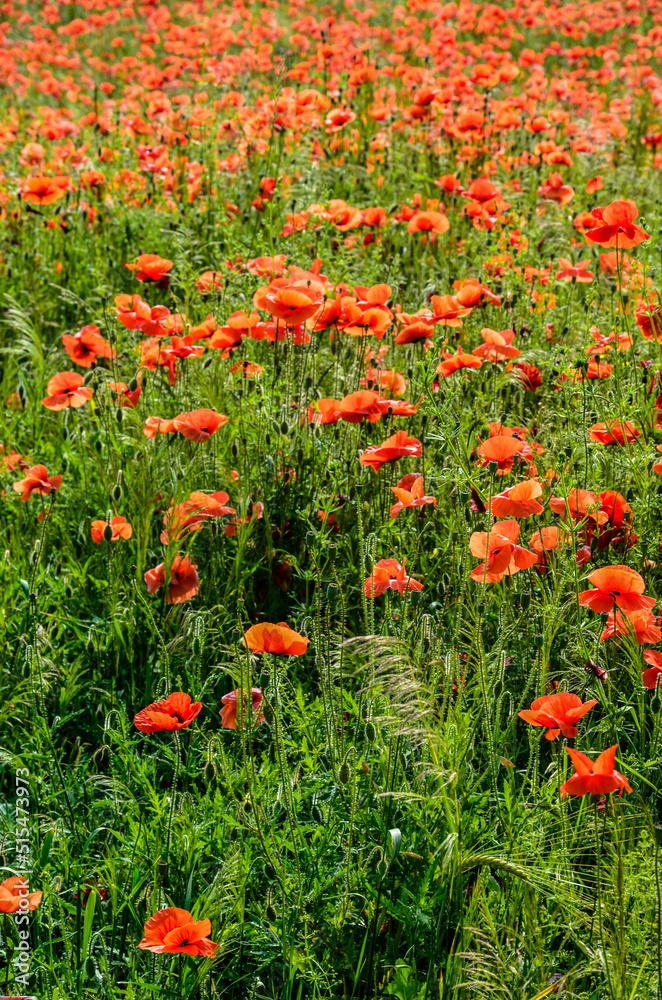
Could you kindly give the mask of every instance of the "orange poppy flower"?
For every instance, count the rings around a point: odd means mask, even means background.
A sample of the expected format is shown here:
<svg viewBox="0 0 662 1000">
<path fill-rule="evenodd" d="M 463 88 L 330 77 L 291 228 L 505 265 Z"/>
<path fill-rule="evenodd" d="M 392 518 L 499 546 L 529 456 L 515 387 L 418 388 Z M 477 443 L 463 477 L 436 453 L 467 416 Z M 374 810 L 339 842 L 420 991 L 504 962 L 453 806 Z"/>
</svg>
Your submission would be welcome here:
<svg viewBox="0 0 662 1000">
<path fill-rule="evenodd" d="M 479 457 L 479 465 L 485 466 L 492 462 L 497 462 L 497 475 L 505 475 L 511 471 L 515 455 L 522 452 L 526 443 L 518 438 L 504 435 L 496 435 L 483 442 L 477 450 Z"/>
<path fill-rule="evenodd" d="M 13 491 L 22 493 L 21 500 L 26 502 L 33 492 L 43 495 L 50 495 L 52 490 L 56 491 L 60 489 L 63 477 L 62 475 L 53 476 L 49 478 L 46 466 L 42 465 L 36 465 L 29 469 L 24 480 L 13 483 Z"/>
<path fill-rule="evenodd" d="M 138 385 L 136 389 L 130 390 L 128 385 L 123 382 L 112 382 L 107 384 L 113 394 L 113 399 L 120 407 L 129 408 L 137 408 L 142 392 L 142 386 L 138 378 Z"/>
<path fill-rule="evenodd" d="M 162 731 L 180 730 L 189 726 L 202 709 L 202 702 L 192 702 L 190 695 L 182 692 L 173 692 L 165 699 L 151 704 L 136 714 L 134 718 L 134 727 L 143 733 L 152 733 Z"/>
<path fill-rule="evenodd" d="M 650 665 L 649 668 L 642 671 L 642 682 L 643 686 L 650 690 L 655 690 L 658 684 L 658 680 L 662 675 L 662 654 L 656 650 L 645 650 L 643 656 L 644 661 Z"/>
<path fill-rule="evenodd" d="M 436 325 L 458 328 L 462 328 L 462 318 L 470 315 L 472 311 L 471 307 L 463 306 L 456 297 L 449 295 L 440 296 L 434 295 L 431 298 L 431 304 L 434 311 L 432 322 Z"/>
<path fill-rule="evenodd" d="M 180 414 L 172 421 L 174 430 L 179 432 L 184 437 L 194 442 L 203 442 L 208 440 L 217 430 L 228 422 L 228 417 L 213 410 L 201 409 Z"/>
<path fill-rule="evenodd" d="M 189 531 L 200 531 L 205 521 L 231 514 L 235 514 L 237 510 L 225 505 L 229 497 L 225 490 L 209 494 L 199 491 L 195 491 L 190 494 L 189 500 L 171 507 L 164 517 L 165 530 L 161 533 L 160 538 L 162 544 L 167 544 L 172 540 L 181 538 Z"/>
<path fill-rule="evenodd" d="M 238 701 L 243 702 L 244 710 L 244 726 L 246 717 L 246 710 L 248 699 L 248 693 L 238 689 L 223 696 L 221 700 L 224 706 L 220 714 L 223 727 L 236 730 L 237 726 L 237 719 Z M 252 712 L 256 726 L 264 721 L 264 715 L 260 712 L 263 699 L 262 690 L 254 687 L 251 691 Z"/>
<path fill-rule="evenodd" d="M 542 495 L 542 486 L 536 479 L 528 479 L 506 489 L 492 498 L 490 510 L 495 517 L 523 517 L 527 518 L 542 513 L 544 509 L 536 498 Z"/>
<path fill-rule="evenodd" d="M 290 325 L 303 323 L 321 313 L 324 301 L 324 286 L 321 281 L 302 278 L 276 278 L 270 285 L 259 288 L 254 294 L 253 301 L 255 308 L 266 310 L 274 317 Z"/>
<path fill-rule="evenodd" d="M 549 177 L 549 181 L 542 184 L 538 189 L 539 196 L 546 200 L 550 200 L 562 205 L 567 205 L 574 197 L 574 189 L 571 185 L 564 184 L 561 175 L 557 172 L 552 172 Z"/>
<path fill-rule="evenodd" d="M 457 354 L 448 354 L 444 353 L 445 360 L 439 364 L 434 373 L 443 376 L 441 377 L 447 378 L 455 372 L 464 369 L 477 369 L 481 367 L 483 363 L 481 359 L 472 354 L 463 354 L 459 348 Z"/>
<path fill-rule="evenodd" d="M 351 109 L 345 108 L 333 108 L 327 115 L 325 121 L 325 129 L 327 133 L 332 134 L 339 131 L 356 119 L 356 115 Z"/>
<path fill-rule="evenodd" d="M 529 568 L 537 563 L 537 556 L 517 544 L 520 528 L 515 520 L 498 522 L 490 532 L 474 532 L 470 538 L 470 551 L 475 557 L 485 560 L 469 574 L 475 582 L 483 583 L 499 582 L 506 575 L 514 575 L 522 569 Z"/>
<path fill-rule="evenodd" d="M 281 655 L 292 655 L 299 656 L 305 654 L 310 640 L 302 636 L 290 628 L 285 622 L 275 624 L 271 623 L 260 623 L 249 628 L 242 640 L 242 645 L 247 646 L 254 653 L 266 652 Z"/>
<path fill-rule="evenodd" d="M 568 747 L 565 749 L 572 759 L 575 769 L 575 774 L 561 786 L 562 798 L 567 794 L 578 796 L 583 796 L 587 794 L 598 795 L 608 794 L 619 788 L 619 797 L 624 790 L 631 792 L 632 790 L 626 778 L 614 769 L 615 755 L 618 745 L 614 745 L 606 750 L 594 761 L 586 755 Z"/>
<path fill-rule="evenodd" d="M 566 258 L 559 257 L 559 262 L 560 268 L 556 273 L 557 280 L 572 281 L 579 283 L 592 283 L 594 276 L 593 272 L 587 270 L 586 267 L 590 262 L 590 258 L 579 261 L 575 266 Z"/>
<path fill-rule="evenodd" d="M 450 224 L 447 216 L 441 212 L 433 211 L 420 211 L 415 213 L 408 223 L 407 229 L 410 234 L 418 232 L 437 234 L 443 234 L 449 230 Z"/>
<path fill-rule="evenodd" d="M 121 516 L 116 516 L 111 518 L 110 523 L 103 520 L 96 520 L 91 523 L 91 533 L 92 539 L 96 544 L 100 544 L 104 539 L 104 533 L 106 528 L 110 526 L 112 530 L 112 536 L 111 541 L 116 541 L 121 538 L 127 540 L 131 538 L 133 530 L 131 524 L 127 522 L 125 518 Z"/>
<path fill-rule="evenodd" d="M 659 305 L 643 301 L 640 301 L 635 308 L 635 321 L 643 337 L 648 340 L 662 342 L 662 310 Z"/>
<path fill-rule="evenodd" d="M 420 591 L 424 588 L 422 583 L 406 575 L 406 557 L 401 565 L 396 559 L 386 559 L 380 560 L 374 565 L 373 572 L 364 582 L 364 592 L 367 597 L 379 596 L 389 590 L 397 591 L 401 596 L 416 591 Z"/>
<path fill-rule="evenodd" d="M 571 542 L 571 537 L 568 532 L 564 532 L 556 526 L 546 526 L 531 535 L 529 539 L 529 545 L 532 550 L 539 555 L 543 555 L 545 552 L 557 549 L 562 545 L 566 548 Z"/>
<path fill-rule="evenodd" d="M 662 461 L 653 465 L 653 471 L 657 473 L 658 475 L 662 475 Z M 662 445 L 657 445 L 656 447 L 658 451 L 662 452 Z"/>
<path fill-rule="evenodd" d="M 422 476 L 417 476 L 409 486 L 405 488 L 402 480 L 399 482 L 397 487 L 390 487 L 397 499 L 399 501 L 390 508 L 390 516 L 392 520 L 404 509 L 418 508 L 431 503 L 436 507 L 436 498 L 424 495 L 424 481 Z"/>
<path fill-rule="evenodd" d="M 40 205 L 48 205 L 58 200 L 64 196 L 71 183 L 69 177 L 63 176 L 55 177 L 41 177 L 29 178 L 23 181 L 20 188 L 21 196 L 25 201 Z"/>
<path fill-rule="evenodd" d="M 215 289 L 221 291 L 224 286 L 224 276 L 222 272 L 208 270 L 202 273 L 195 281 L 196 286 L 200 294 L 203 295 Z"/>
<path fill-rule="evenodd" d="M 526 390 L 533 391 L 542 385 L 542 376 L 539 369 L 535 365 L 524 362 L 520 362 L 514 365 L 512 374 L 523 386 Z"/>
<path fill-rule="evenodd" d="M 176 429 L 174 425 L 174 420 L 168 420 L 153 416 L 146 418 L 145 425 L 143 432 L 146 437 L 153 440 L 157 434 L 174 433 Z"/>
<path fill-rule="evenodd" d="M 162 258 L 156 254 L 141 254 L 134 264 L 125 264 L 124 266 L 135 273 L 137 279 L 142 282 L 152 282 L 159 283 L 161 287 L 168 287 L 164 282 L 168 280 L 166 277 L 173 267 L 173 262 L 167 259 Z"/>
<path fill-rule="evenodd" d="M 199 579 L 196 566 L 192 564 L 188 555 L 184 556 L 178 554 L 174 557 L 170 572 L 170 576 L 166 600 L 167 604 L 178 604 L 192 599 L 199 592 Z M 165 585 L 165 563 L 162 563 L 145 573 L 145 581 L 149 594 L 155 593 L 160 587 Z"/>
<path fill-rule="evenodd" d="M 473 349 L 472 353 L 476 356 L 492 362 L 497 362 L 521 356 L 521 351 L 511 345 L 515 335 L 513 330 L 494 331 L 488 328 L 482 328 L 481 333 L 484 343 Z"/>
<path fill-rule="evenodd" d="M 594 492 L 577 488 L 569 491 L 567 498 L 552 496 L 549 502 L 550 510 L 560 515 L 566 515 L 568 510 L 573 523 L 580 521 L 591 512 L 591 517 L 598 524 L 604 524 L 608 519 L 608 515 L 600 510 L 601 503 Z"/>
<path fill-rule="evenodd" d="M 470 200 L 478 202 L 484 202 L 492 200 L 500 194 L 500 190 L 486 177 L 482 177 L 472 182 L 467 190 L 462 192 L 462 196 Z"/>
<path fill-rule="evenodd" d="M 578 595 L 579 604 L 589 607 L 596 613 L 610 612 L 617 608 L 626 613 L 643 609 L 651 609 L 655 603 L 655 597 L 644 596 L 645 582 L 639 573 L 627 566 L 619 564 L 598 569 L 589 574 L 588 579 L 596 589 L 583 592 Z"/>
<path fill-rule="evenodd" d="M 62 334 L 63 345 L 71 360 L 83 367 L 90 368 L 96 361 L 97 357 L 110 358 L 115 357 L 115 351 L 109 343 L 102 337 L 98 326 L 91 324 L 83 327 L 76 335 Z"/>
<path fill-rule="evenodd" d="M 592 707 L 597 703 L 597 699 L 592 699 L 583 704 L 577 695 L 567 693 L 557 693 L 541 697 L 533 701 L 530 710 L 519 711 L 518 716 L 532 725 L 538 727 L 547 727 L 545 738 L 550 741 L 556 739 L 561 732 L 568 739 L 575 738 L 577 734 L 576 722 L 589 712 Z"/>
<path fill-rule="evenodd" d="M 375 473 L 385 464 L 406 456 L 420 457 L 422 453 L 422 444 L 417 438 L 408 436 L 407 431 L 399 430 L 380 445 L 370 446 L 364 451 L 359 460 L 361 465 L 372 467 Z"/>
<path fill-rule="evenodd" d="M 416 313 L 411 315 L 403 313 L 398 316 L 398 321 L 403 325 L 395 338 L 395 345 L 400 346 L 405 345 L 420 340 L 424 340 L 433 338 L 435 333 L 433 319 L 433 314 L 427 310 L 420 310 Z"/>
<path fill-rule="evenodd" d="M 174 907 L 168 907 L 159 911 L 148 920 L 144 927 L 144 936 L 137 948 L 157 954 L 183 954 L 209 958 L 216 952 L 219 946 L 205 936 L 211 933 L 211 923 L 207 918 L 196 922 L 188 911 Z"/>
<path fill-rule="evenodd" d="M 589 440 L 607 445 L 624 445 L 626 441 L 630 443 L 640 436 L 641 432 L 632 423 L 625 421 L 620 421 L 615 419 L 607 422 L 596 423 L 589 428 Z"/>
<path fill-rule="evenodd" d="M 624 615 L 618 611 L 609 613 L 606 626 L 600 637 L 601 642 L 609 638 L 631 635 L 636 638 L 638 645 L 658 643 L 662 638 L 662 632 L 656 623 L 656 619 L 653 613 L 647 609 L 642 609 L 637 611 L 632 611 Z"/>
<path fill-rule="evenodd" d="M 70 406 L 74 408 L 80 407 L 92 398 L 93 392 L 92 388 L 83 385 L 83 376 L 74 372 L 61 372 L 52 377 L 48 383 L 47 388 L 48 395 L 41 402 L 46 408 L 56 411 L 62 410 Z"/>
<path fill-rule="evenodd" d="M 407 390 L 407 383 L 404 377 L 401 373 L 388 369 L 371 368 L 366 370 L 366 378 L 360 380 L 360 384 L 367 386 L 374 385 L 383 392 L 388 392 L 391 396 L 396 397 L 404 395 Z"/>
<path fill-rule="evenodd" d="M 20 876 L 13 876 L 0 883 L 0 913 L 7 914 L 16 913 L 25 909 L 25 899 L 27 902 L 29 911 L 33 911 L 40 905 L 43 895 L 41 891 L 32 893 L 28 892 L 28 879 Z"/>
<path fill-rule="evenodd" d="M 597 244 L 605 248 L 632 249 L 650 238 L 640 227 L 633 223 L 639 213 L 635 202 L 625 200 L 613 202 L 601 211 L 600 220 L 602 224 L 589 230 L 585 235 L 588 245 Z M 593 209 L 593 215 L 597 214 L 599 210 Z"/>
</svg>

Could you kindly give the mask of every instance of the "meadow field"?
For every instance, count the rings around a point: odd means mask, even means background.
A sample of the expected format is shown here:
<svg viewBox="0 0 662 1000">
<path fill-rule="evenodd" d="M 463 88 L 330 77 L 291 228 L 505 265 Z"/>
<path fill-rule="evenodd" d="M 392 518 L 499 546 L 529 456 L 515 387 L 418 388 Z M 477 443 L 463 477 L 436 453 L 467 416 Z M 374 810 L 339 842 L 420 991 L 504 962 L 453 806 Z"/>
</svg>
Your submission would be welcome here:
<svg viewBox="0 0 662 1000">
<path fill-rule="evenodd" d="M 45 1000 L 374 1000 L 662 1000 L 662 454 L 662 0 L 365 0 L 149 0 L 7 0 L 0 10 L 0 995 Z"/>
</svg>

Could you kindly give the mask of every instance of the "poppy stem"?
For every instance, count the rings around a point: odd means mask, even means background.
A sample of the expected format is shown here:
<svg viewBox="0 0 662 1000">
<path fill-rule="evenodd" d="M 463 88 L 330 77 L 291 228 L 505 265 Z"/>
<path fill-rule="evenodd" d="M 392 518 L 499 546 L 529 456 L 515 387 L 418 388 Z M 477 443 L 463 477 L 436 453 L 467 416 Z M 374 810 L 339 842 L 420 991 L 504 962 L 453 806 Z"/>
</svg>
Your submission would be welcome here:
<svg viewBox="0 0 662 1000">
<path fill-rule="evenodd" d="M 175 730 L 174 737 L 176 752 L 176 757 L 172 783 L 172 788 L 170 806 L 168 818 L 165 854 L 165 858 L 166 872 L 169 860 L 172 826 L 174 814 L 177 792 L 177 783 L 181 760 L 181 750 L 179 734 Z"/>
<path fill-rule="evenodd" d="M 606 981 L 609 995 L 612 1000 L 616 1000 L 611 981 L 608 958 L 605 939 L 602 915 L 601 859 L 601 841 L 598 817 L 599 797 L 595 797 L 594 810 L 595 838 L 596 838 L 597 892 L 598 921 L 599 931 Z"/>
</svg>

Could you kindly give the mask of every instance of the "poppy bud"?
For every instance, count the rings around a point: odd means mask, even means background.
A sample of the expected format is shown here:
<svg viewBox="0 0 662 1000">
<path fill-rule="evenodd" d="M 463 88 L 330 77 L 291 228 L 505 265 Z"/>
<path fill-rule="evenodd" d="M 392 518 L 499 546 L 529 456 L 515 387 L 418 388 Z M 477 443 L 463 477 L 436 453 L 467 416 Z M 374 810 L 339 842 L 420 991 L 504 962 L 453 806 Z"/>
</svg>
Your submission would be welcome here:
<svg viewBox="0 0 662 1000">
<path fill-rule="evenodd" d="M 530 606 L 531 600 L 531 594 L 528 592 L 522 592 L 520 596 L 520 608 L 524 611 L 528 610 Z"/>
<path fill-rule="evenodd" d="M 311 812 L 311 816 L 314 822 L 318 824 L 318 825 L 322 825 L 324 821 L 324 816 L 322 811 L 318 804 L 312 806 Z"/>
<path fill-rule="evenodd" d="M 462 504 L 465 505 L 467 504 L 469 500 L 471 495 L 469 491 L 460 491 L 459 495 L 459 499 Z"/>
<path fill-rule="evenodd" d="M 659 695 L 656 694 L 651 701 L 650 706 L 651 710 L 654 714 L 658 714 L 662 703 L 661 702 Z"/>
<path fill-rule="evenodd" d="M 116 418 L 117 421 L 120 426 L 123 420 L 123 412 L 121 408 L 116 409 Z"/>
<path fill-rule="evenodd" d="M 102 449 L 102 443 L 100 439 L 96 439 L 94 446 L 97 453 L 101 453 Z"/>
<path fill-rule="evenodd" d="M 338 773 L 338 780 L 339 784 L 344 785 L 348 785 L 350 778 L 350 770 L 348 762 L 344 761 L 340 767 Z"/>
<path fill-rule="evenodd" d="M 457 506 L 459 499 L 459 498 L 458 494 L 450 494 L 449 499 L 452 506 Z"/>
<path fill-rule="evenodd" d="M 118 482 L 113 489 L 113 500 L 117 501 L 121 500 L 122 496 L 122 487 Z"/>
<path fill-rule="evenodd" d="M 265 461 L 268 476 L 273 476 L 274 468 L 273 459 L 271 455 L 267 455 Z"/>
<path fill-rule="evenodd" d="M 55 487 L 51 487 L 50 490 L 50 495 L 51 497 L 55 497 L 57 491 L 56 491 Z"/>
<path fill-rule="evenodd" d="M 601 613 L 600 614 L 600 620 L 602 624 L 602 625 L 606 625 L 608 621 L 609 615 L 607 612 L 603 612 Z"/>
<path fill-rule="evenodd" d="M 86 374 L 83 380 L 83 385 L 86 386 L 94 379 L 95 375 L 95 371 L 91 368 Z"/>
<path fill-rule="evenodd" d="M 277 912 L 272 903 L 269 903 L 265 909 L 265 915 L 270 922 L 275 923 L 277 920 Z"/>
<path fill-rule="evenodd" d="M 376 728 L 374 724 L 370 719 L 366 723 L 364 732 L 366 741 L 369 743 L 374 743 L 377 738 L 377 732 Z"/>
<path fill-rule="evenodd" d="M 298 465 L 302 464 L 304 457 L 304 453 L 303 448 L 300 447 L 297 451 L 296 457 L 297 463 Z"/>
<path fill-rule="evenodd" d="M 276 878 L 276 872 L 272 864 L 268 862 L 265 862 L 264 871 L 266 878 L 270 880 Z"/>
<path fill-rule="evenodd" d="M 537 649 L 541 649 L 544 643 L 544 635 L 538 633 L 538 634 L 534 635 L 533 640 L 533 646 Z"/>
<path fill-rule="evenodd" d="M 327 601 L 335 601 L 338 593 L 338 586 L 334 583 L 330 583 L 327 587 L 326 595 Z"/>
<path fill-rule="evenodd" d="M 134 377 L 130 382 L 128 387 L 128 391 L 132 393 L 136 391 L 137 391 L 139 384 L 138 380 Z"/>
<path fill-rule="evenodd" d="M 485 611 L 485 605 L 482 601 L 476 605 L 476 609 L 479 616 L 483 615 Z"/>
<path fill-rule="evenodd" d="M 495 698 L 499 697 L 503 690 L 503 683 L 501 679 L 498 679 L 495 683 L 493 689 L 493 693 Z"/>
<path fill-rule="evenodd" d="M 98 968 L 95 960 L 92 956 L 88 956 L 84 963 L 84 970 L 86 978 L 95 979 L 100 978 Z"/>
<path fill-rule="evenodd" d="M 62 436 L 63 442 L 67 440 L 69 435 L 66 427 L 63 427 L 62 432 Z"/>
<path fill-rule="evenodd" d="M 273 707 L 269 701 L 264 697 L 262 705 L 262 712 L 267 723 L 267 724 L 272 725 L 274 721 L 275 716 Z"/>
<path fill-rule="evenodd" d="M 289 426 L 287 422 L 288 421 L 283 420 L 280 426 L 280 430 L 283 435 L 287 435 L 289 431 Z"/>
<path fill-rule="evenodd" d="M 26 391 L 23 385 L 19 385 L 19 386 L 17 391 L 22 408 L 25 408 L 27 401 L 27 396 Z"/>
<path fill-rule="evenodd" d="M 236 443 L 237 442 L 233 442 L 231 446 L 231 452 L 233 459 L 236 459 L 238 455 L 238 447 Z"/>
<path fill-rule="evenodd" d="M 270 446 L 271 440 L 269 433 L 267 433 L 269 432 L 265 433 L 265 444 L 268 446 Z"/>
<path fill-rule="evenodd" d="M 266 671 L 260 673 L 258 680 L 258 686 L 263 690 L 267 687 L 270 682 L 271 678 L 270 673 Z"/>
<path fill-rule="evenodd" d="M 495 461 L 491 461 L 489 462 L 488 463 L 488 471 L 491 473 L 489 474 L 493 474 L 497 471 L 498 467 L 498 463 Z"/>
<path fill-rule="evenodd" d="M 104 529 L 103 534 L 104 539 L 108 542 L 112 541 L 113 535 L 113 529 L 110 524 L 106 524 Z"/>
<path fill-rule="evenodd" d="M 313 382 L 312 378 L 308 376 L 307 376 L 304 381 L 304 387 L 306 391 L 310 390 L 312 386 Z"/>
</svg>

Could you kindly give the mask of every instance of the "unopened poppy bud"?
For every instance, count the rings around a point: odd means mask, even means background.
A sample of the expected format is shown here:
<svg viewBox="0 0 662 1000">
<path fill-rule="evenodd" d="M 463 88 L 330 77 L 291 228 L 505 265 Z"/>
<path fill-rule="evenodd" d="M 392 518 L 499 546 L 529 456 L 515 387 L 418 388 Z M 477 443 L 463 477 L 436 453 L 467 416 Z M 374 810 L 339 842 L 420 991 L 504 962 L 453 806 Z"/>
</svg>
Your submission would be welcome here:
<svg viewBox="0 0 662 1000">
<path fill-rule="evenodd" d="M 95 442 L 94 446 L 97 453 L 101 453 L 102 449 L 102 443 L 101 439 L 97 439 Z"/>
<path fill-rule="evenodd" d="M 332 562 L 336 562 L 338 551 L 337 545 L 330 545 L 328 548 L 329 557 Z"/>
<path fill-rule="evenodd" d="M 522 592 L 520 596 L 520 606 L 523 611 L 527 611 L 530 606 L 531 602 L 531 594 L 528 592 Z"/>
<path fill-rule="evenodd" d="M 121 424 L 123 420 L 123 412 L 121 408 L 116 409 L 116 419 L 119 425 L 120 424 Z"/>
<path fill-rule="evenodd" d="M 233 442 L 231 446 L 231 452 L 233 459 L 236 459 L 238 455 L 238 447 L 236 443 L 237 442 Z"/>
<path fill-rule="evenodd" d="M 265 434 L 265 444 L 270 447 L 271 441 L 270 435 L 268 432 L 266 433 Z"/>
<path fill-rule="evenodd" d="M 543 647 L 544 641 L 544 635 L 537 633 L 539 634 L 534 635 L 533 640 L 533 644 L 534 648 L 539 649 Z"/>
<path fill-rule="evenodd" d="M 311 810 L 311 814 L 313 821 L 319 825 L 323 824 L 324 818 L 322 811 L 318 804 L 313 805 Z"/>
<path fill-rule="evenodd" d="M 297 464 L 300 464 L 299 465 L 303 462 L 304 458 L 304 453 L 303 448 L 299 447 L 297 451 L 296 456 Z"/>
<path fill-rule="evenodd" d="M 651 710 L 654 714 L 658 714 L 660 710 L 662 703 L 660 699 L 659 695 L 656 694 L 651 701 L 650 706 Z"/>
<path fill-rule="evenodd" d="M 477 612 L 479 616 L 484 614 L 485 610 L 485 605 L 483 602 L 479 602 L 476 607 Z"/>
<path fill-rule="evenodd" d="M 269 671 L 262 671 L 258 678 L 258 685 L 262 691 L 269 685 L 271 678 Z"/>
<path fill-rule="evenodd" d="M 267 724 L 272 725 L 274 721 L 275 716 L 273 707 L 269 701 L 264 697 L 262 705 L 262 712 L 267 723 Z"/>
<path fill-rule="evenodd" d="M 113 489 L 113 500 L 117 501 L 121 500 L 122 496 L 122 487 L 118 482 Z"/>
<path fill-rule="evenodd" d="M 377 731 L 374 723 L 369 719 L 365 726 L 365 738 L 368 743 L 374 743 L 377 738 Z"/>
<path fill-rule="evenodd" d="M 503 690 L 503 683 L 501 679 L 498 679 L 495 683 L 493 689 L 493 693 L 495 698 L 499 697 Z"/>
<path fill-rule="evenodd" d="M 63 441 L 69 440 L 68 439 L 69 435 L 66 427 L 63 427 L 62 432 L 62 437 Z"/>
<path fill-rule="evenodd" d="M 349 764 L 345 760 L 340 767 L 338 773 L 338 780 L 339 784 L 344 785 L 348 785 L 350 778 L 350 771 Z"/>
<path fill-rule="evenodd" d="M 419 605 L 421 598 L 421 591 L 412 591 L 409 596 L 409 603 L 412 605 Z"/>
<path fill-rule="evenodd" d="M 128 386 L 128 391 L 133 393 L 138 390 L 139 384 L 138 380 L 134 377 L 130 382 Z"/>
<path fill-rule="evenodd" d="M 326 595 L 327 601 L 335 601 L 338 593 L 338 586 L 334 583 L 330 583 L 327 587 Z"/>
<path fill-rule="evenodd" d="M 91 368 L 84 377 L 83 381 L 83 385 L 87 386 L 95 377 L 95 371 Z"/>
<path fill-rule="evenodd" d="M 449 499 L 452 506 L 456 506 L 458 504 L 459 498 L 458 494 L 450 494 Z"/>
<path fill-rule="evenodd" d="M 55 497 L 57 491 L 56 491 L 55 487 L 51 487 L 50 490 L 50 495 L 51 497 Z"/>
<path fill-rule="evenodd" d="M 607 612 L 601 612 L 600 615 L 600 620 L 603 625 L 606 625 L 608 621 L 609 615 Z"/>
<path fill-rule="evenodd" d="M 308 376 L 308 377 L 305 378 L 304 383 L 304 387 L 306 391 L 310 390 L 312 386 L 313 382 L 312 378 Z"/>
<path fill-rule="evenodd" d="M 84 968 L 85 976 L 90 979 L 96 979 L 99 975 L 99 971 L 95 960 L 92 956 L 88 956 L 84 963 Z"/>
<path fill-rule="evenodd" d="M 490 474 L 494 474 L 497 471 L 498 467 L 498 463 L 495 461 L 489 461 L 487 467 Z"/>
<path fill-rule="evenodd" d="M 460 491 L 459 495 L 459 499 L 462 504 L 465 505 L 467 504 L 469 500 L 471 495 L 469 491 Z"/>
<path fill-rule="evenodd" d="M 271 902 L 265 907 L 265 914 L 268 920 L 274 924 L 277 920 L 277 912 L 275 908 Z"/>
<path fill-rule="evenodd" d="M 288 421 L 283 420 L 281 423 L 280 427 L 280 431 L 283 435 L 287 435 L 289 431 L 289 426 L 287 422 Z"/>
<path fill-rule="evenodd" d="M 110 524 L 106 524 L 104 529 L 103 534 L 104 539 L 108 542 L 112 541 L 113 535 L 113 529 Z"/>
<path fill-rule="evenodd" d="M 265 462 L 268 476 L 273 476 L 274 466 L 273 459 L 271 455 L 266 455 Z"/>
</svg>

